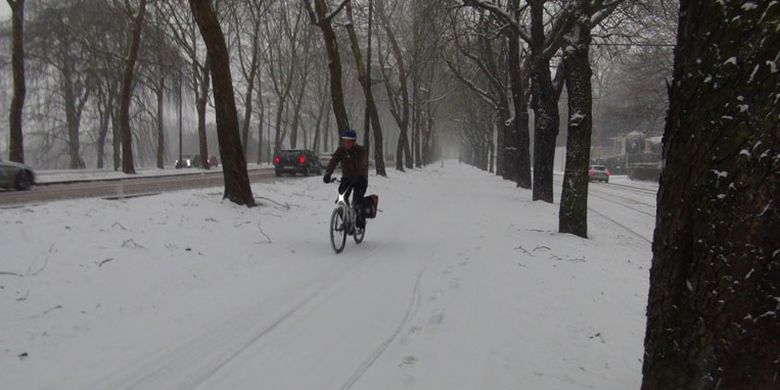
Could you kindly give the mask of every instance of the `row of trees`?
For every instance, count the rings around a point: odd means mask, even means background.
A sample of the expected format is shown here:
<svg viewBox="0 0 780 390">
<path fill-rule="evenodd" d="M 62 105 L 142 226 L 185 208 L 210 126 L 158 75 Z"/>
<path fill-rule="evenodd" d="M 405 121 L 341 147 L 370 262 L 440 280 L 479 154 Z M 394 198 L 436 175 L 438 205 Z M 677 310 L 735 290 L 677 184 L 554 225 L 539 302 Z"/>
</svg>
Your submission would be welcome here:
<svg viewBox="0 0 780 390">
<path fill-rule="evenodd" d="M 0 81 L 10 87 L 10 76 L 19 69 L 23 78 L 13 82 L 28 91 L 24 110 L 25 95 L 17 88 L 11 110 L 3 110 L 12 125 L 8 145 L 11 159 L 24 162 L 23 150 L 28 148 L 28 159 L 37 166 L 81 168 L 111 166 L 105 158 L 113 156 L 113 168 L 133 172 L 136 159 L 146 166 L 152 161 L 160 168 L 171 161 L 177 126 L 189 134 L 188 116 L 197 116 L 197 149 L 189 152 L 210 156 L 207 129 L 214 105 L 206 46 L 196 28 L 189 6 L 173 0 L 148 2 L 116 0 L 36 0 L 26 3 L 12 0 L 15 25 L 26 30 L 3 37 L 3 42 L 21 50 L 17 67 L 0 60 Z M 389 121 L 382 109 L 392 103 L 400 129 L 391 128 L 388 134 L 404 139 L 396 145 L 402 152 L 396 162 L 401 169 L 429 162 L 436 151 L 433 135 L 435 103 L 425 96 L 434 93 L 431 66 L 424 73 L 415 56 L 434 56 L 435 51 L 410 45 L 411 37 L 400 29 L 414 24 L 416 3 L 405 0 L 376 1 L 377 22 L 373 31 L 378 36 L 371 67 L 365 67 L 364 45 L 367 33 L 368 2 L 349 2 L 349 12 L 332 13 L 331 19 L 337 18 L 333 36 L 345 54 L 337 63 L 344 73 L 344 107 L 338 115 L 329 112 L 331 102 L 330 77 L 318 59 L 327 57 L 328 43 L 320 39 L 307 11 L 308 2 L 275 0 L 213 1 L 228 46 L 238 105 L 242 110 L 240 128 L 245 159 L 253 149 L 258 163 L 265 158 L 266 148 L 302 147 L 331 152 L 340 127 L 345 126 L 344 115 L 351 117 L 354 128 L 365 101 L 358 91 L 377 93 L 370 116 L 378 172 L 384 175 L 383 152 L 387 150 L 381 126 Z M 398 64 L 412 69 L 413 78 L 397 69 Z M 413 85 L 418 89 L 410 97 L 401 92 Z M 122 131 L 132 127 L 132 133 L 123 144 Z M 381 44 L 390 38 L 396 42 L 395 46 Z M 371 80 L 359 74 L 370 71 Z M 123 114 L 130 124 L 123 128 Z M 413 104 L 415 98 L 429 104 Z M 410 116 L 410 104 L 418 107 Z M 263 129 L 272 131 L 268 138 Z"/>
</svg>

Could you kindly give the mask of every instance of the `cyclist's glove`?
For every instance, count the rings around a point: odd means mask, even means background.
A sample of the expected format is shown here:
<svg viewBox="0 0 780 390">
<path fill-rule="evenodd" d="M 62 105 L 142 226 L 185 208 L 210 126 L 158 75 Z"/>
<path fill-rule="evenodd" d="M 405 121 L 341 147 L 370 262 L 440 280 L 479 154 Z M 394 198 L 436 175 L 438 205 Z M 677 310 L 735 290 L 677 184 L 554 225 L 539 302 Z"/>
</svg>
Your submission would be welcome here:
<svg viewBox="0 0 780 390">
<path fill-rule="evenodd" d="M 325 174 L 327 175 L 324 175 L 323 179 L 324 183 L 330 183 L 331 181 L 331 175 L 329 174 Z"/>
</svg>

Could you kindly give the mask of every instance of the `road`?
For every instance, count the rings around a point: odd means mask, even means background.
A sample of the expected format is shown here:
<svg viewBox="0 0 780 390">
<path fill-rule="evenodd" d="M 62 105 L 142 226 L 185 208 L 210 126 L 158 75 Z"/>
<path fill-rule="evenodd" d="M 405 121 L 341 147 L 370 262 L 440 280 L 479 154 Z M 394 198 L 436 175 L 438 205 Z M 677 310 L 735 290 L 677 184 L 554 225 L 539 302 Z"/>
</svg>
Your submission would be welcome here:
<svg viewBox="0 0 780 390">
<path fill-rule="evenodd" d="M 588 211 L 591 219 L 601 220 L 618 226 L 631 235 L 649 244 L 651 243 L 655 226 L 657 183 L 643 182 L 633 183 L 629 181 L 624 182 L 613 180 L 609 183 L 589 183 Z M 556 204 L 559 204 L 563 177 L 557 174 L 554 179 L 556 190 Z"/>
<path fill-rule="evenodd" d="M 326 234 L 336 188 L 315 178 L 280 181 L 255 188 L 267 203 L 252 209 L 232 206 L 211 195 L 184 192 L 122 202 L 71 202 L 67 210 L 55 204 L 0 210 L 5 227 L 0 243 L 7 255 L 0 273 L 7 307 L 0 325 L 5 351 L 0 351 L 0 368 L 7 388 L 138 389 L 518 389 L 626 389 L 640 386 L 655 190 L 641 183 L 615 182 L 590 185 L 589 239 L 557 233 L 557 205 L 530 201 L 530 191 L 516 189 L 515 184 L 462 165 L 449 164 L 446 168 L 428 168 L 371 180 L 369 192 L 380 194 L 382 214 L 369 223 L 365 242 L 357 246 L 350 238 L 343 253 L 334 255 Z"/>
<path fill-rule="evenodd" d="M 164 192 L 197 188 L 223 186 L 223 174 L 220 168 L 215 170 L 176 175 L 97 180 L 91 181 L 62 182 L 36 185 L 29 191 L 0 191 L 0 207 L 34 203 L 40 203 L 58 200 L 93 197 L 108 198 L 117 198 L 149 195 Z M 254 183 L 275 177 L 273 169 L 256 169 L 248 171 L 250 182 Z"/>
</svg>

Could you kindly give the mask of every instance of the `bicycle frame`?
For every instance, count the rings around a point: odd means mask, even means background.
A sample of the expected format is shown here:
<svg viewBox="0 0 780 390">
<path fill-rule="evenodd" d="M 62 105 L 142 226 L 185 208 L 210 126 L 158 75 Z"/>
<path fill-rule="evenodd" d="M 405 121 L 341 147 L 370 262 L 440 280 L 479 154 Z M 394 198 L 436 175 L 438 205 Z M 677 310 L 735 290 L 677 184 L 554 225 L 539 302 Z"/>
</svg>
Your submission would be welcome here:
<svg viewBox="0 0 780 390">
<path fill-rule="evenodd" d="M 362 243 L 365 233 L 365 227 L 361 228 L 356 227 L 357 214 L 348 200 L 348 195 L 352 189 L 352 186 L 346 188 L 343 192 L 339 192 L 338 198 L 335 202 L 336 206 L 333 211 L 331 219 L 330 228 L 331 243 L 335 252 L 340 253 L 343 249 L 345 245 L 347 235 L 351 235 L 357 244 Z M 338 178 L 331 182 L 341 182 Z M 341 225 L 339 227 L 339 220 Z"/>
</svg>

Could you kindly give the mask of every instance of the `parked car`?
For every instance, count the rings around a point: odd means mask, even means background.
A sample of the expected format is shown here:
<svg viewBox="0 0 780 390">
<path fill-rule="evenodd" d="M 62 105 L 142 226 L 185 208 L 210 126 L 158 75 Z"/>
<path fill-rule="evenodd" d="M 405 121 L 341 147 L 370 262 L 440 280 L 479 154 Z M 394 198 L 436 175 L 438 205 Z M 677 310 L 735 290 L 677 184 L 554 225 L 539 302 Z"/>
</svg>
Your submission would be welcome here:
<svg viewBox="0 0 780 390">
<path fill-rule="evenodd" d="M 188 155 L 184 155 L 181 160 L 176 160 L 175 166 L 177 169 L 184 168 L 191 168 L 195 165 L 193 165 L 192 157 Z"/>
<path fill-rule="evenodd" d="M 220 164 L 215 156 L 210 156 L 207 161 L 210 167 L 216 167 Z"/>
<path fill-rule="evenodd" d="M 591 165 L 588 170 L 589 181 L 598 181 L 609 182 L 610 173 L 606 166 L 602 165 Z"/>
<path fill-rule="evenodd" d="M 300 149 L 294 150 L 283 150 L 276 153 L 273 160 L 276 176 L 280 176 L 284 173 L 288 173 L 294 175 L 299 172 L 305 176 L 313 174 L 318 175 L 322 173 L 322 166 L 318 158 L 311 150 Z"/>
<path fill-rule="evenodd" d="M 0 159 L 0 188 L 14 188 L 18 190 L 29 190 L 35 182 L 35 174 L 32 168 L 27 165 Z"/>
</svg>

